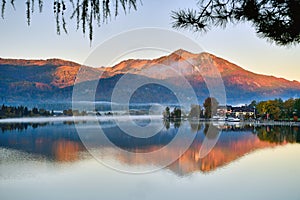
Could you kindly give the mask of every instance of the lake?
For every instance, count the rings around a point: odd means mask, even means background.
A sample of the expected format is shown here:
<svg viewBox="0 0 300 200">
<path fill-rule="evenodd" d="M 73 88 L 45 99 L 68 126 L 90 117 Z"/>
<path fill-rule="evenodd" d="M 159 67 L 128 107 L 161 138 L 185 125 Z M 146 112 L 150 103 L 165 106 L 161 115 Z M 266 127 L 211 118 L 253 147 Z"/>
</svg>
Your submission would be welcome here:
<svg viewBox="0 0 300 200">
<path fill-rule="evenodd" d="M 300 199 L 300 128 L 287 126 L 257 126 L 240 123 L 211 123 L 184 121 L 169 122 L 158 118 L 149 119 L 137 117 L 133 119 L 135 124 L 130 123 L 125 119 L 105 118 L 99 121 L 87 120 L 79 120 L 75 122 L 54 120 L 0 123 L 0 199 L 73 199 L 194 199 L 286 199 Z M 151 135 L 150 130 L 156 130 L 156 134 Z"/>
</svg>

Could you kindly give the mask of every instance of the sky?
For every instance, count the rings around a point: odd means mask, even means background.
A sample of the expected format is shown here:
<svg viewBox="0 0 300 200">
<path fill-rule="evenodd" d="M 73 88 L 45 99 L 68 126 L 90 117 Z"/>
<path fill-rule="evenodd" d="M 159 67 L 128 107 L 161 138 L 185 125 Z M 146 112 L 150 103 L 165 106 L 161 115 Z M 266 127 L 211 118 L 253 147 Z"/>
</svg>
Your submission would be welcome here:
<svg viewBox="0 0 300 200">
<path fill-rule="evenodd" d="M 161 28 L 172 31 L 176 31 L 181 34 L 194 41 L 205 51 L 225 59 L 253 72 L 285 78 L 289 80 L 296 80 L 300 81 L 300 45 L 285 47 L 281 47 L 271 43 L 264 39 L 257 37 L 254 29 L 250 24 L 246 23 L 234 25 L 228 25 L 225 29 L 219 28 L 214 28 L 206 33 L 194 33 L 187 30 L 176 30 L 172 29 L 170 14 L 172 10 L 177 10 L 180 8 L 194 8 L 197 2 L 193 0 L 142 0 L 142 6 L 139 2 L 137 11 L 132 11 L 126 15 L 121 11 L 117 19 L 113 18 L 106 24 L 104 24 L 99 28 L 95 26 L 92 44 L 91 45 L 87 35 L 82 34 L 81 29 L 76 30 L 76 24 L 75 20 L 67 20 L 68 34 L 56 35 L 56 29 L 55 20 L 52 8 L 53 1 L 44 1 L 44 7 L 42 13 L 37 12 L 37 6 L 31 20 L 31 24 L 28 28 L 26 21 L 26 14 L 25 1 L 21 0 L 15 2 L 16 11 L 7 3 L 4 19 L 0 19 L 0 28 L 1 32 L 0 43 L 0 58 L 38 59 L 57 58 L 74 61 L 83 64 L 99 45 L 119 34 L 136 29 L 141 29 L 147 27 Z M 148 51 L 142 58 L 151 58 L 160 56 L 166 54 L 166 52 L 154 52 Z M 99 66 L 108 64 L 99 58 Z M 107 53 L 115 53 L 113 49 Z M 118 48 L 121 44 L 113 48 Z"/>
</svg>

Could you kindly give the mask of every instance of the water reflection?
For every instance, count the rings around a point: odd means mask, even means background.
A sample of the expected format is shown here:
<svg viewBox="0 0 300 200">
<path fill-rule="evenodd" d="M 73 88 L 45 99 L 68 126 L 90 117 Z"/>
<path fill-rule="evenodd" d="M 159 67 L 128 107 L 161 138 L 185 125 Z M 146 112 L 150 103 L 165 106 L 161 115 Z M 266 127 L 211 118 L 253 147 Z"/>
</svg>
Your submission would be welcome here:
<svg viewBox="0 0 300 200">
<path fill-rule="evenodd" d="M 80 152 L 85 151 L 84 145 L 80 141 L 80 139 L 76 133 L 74 126 L 70 126 L 73 124 L 65 123 L 60 124 L 52 123 L 31 123 L 17 123 L 15 124 L 0 124 L 2 130 L 2 134 L 0 136 L 0 146 L 2 147 L 15 149 L 23 151 L 29 153 L 34 154 L 38 154 L 43 156 L 50 160 L 57 161 L 74 161 L 78 160 L 80 156 Z"/>
<path fill-rule="evenodd" d="M 174 119 L 170 118 L 172 119 L 165 119 L 163 120 L 164 126 L 165 126 L 167 130 L 171 127 L 171 125 L 175 128 L 177 129 L 178 128 L 181 126 L 181 119 Z"/>
<path fill-rule="evenodd" d="M 228 164 L 249 153 L 256 150 L 284 145 L 288 143 L 300 143 L 300 132 L 299 127 L 273 126 L 254 126 L 242 124 L 215 124 L 210 127 L 213 133 L 207 134 L 209 124 L 189 121 L 158 121 L 158 123 L 164 123 L 165 128 L 155 135 L 148 139 L 140 138 L 135 138 L 124 133 L 111 121 L 103 122 L 104 129 L 107 137 L 118 147 L 131 152 L 151 152 L 161 148 L 169 143 L 175 136 L 179 127 L 182 126 L 187 134 L 196 134 L 194 141 L 188 150 L 175 162 L 166 168 L 181 176 L 187 175 L 194 172 L 209 172 Z M 81 156 L 87 152 L 77 133 L 74 124 L 70 123 L 57 123 L 29 124 L 0 124 L 2 132 L 0 135 L 0 147 L 19 150 L 33 154 L 37 154 L 55 162 L 74 162 L 84 158 Z M 91 144 L 99 151 L 106 154 L 105 156 L 117 160 L 130 166 L 149 165 L 159 165 L 161 160 L 166 158 L 166 156 L 173 156 L 181 147 L 179 143 L 176 147 L 176 150 L 171 148 L 166 148 L 165 154 L 151 160 L 137 159 L 126 154 L 118 154 L 104 143 L 95 143 L 96 140 L 93 135 L 87 135 Z M 204 138 L 213 139 L 218 136 L 219 139 L 215 146 L 208 155 L 202 158 L 198 155 Z M 95 122 L 81 122 L 80 126 L 85 129 L 90 129 L 95 126 Z"/>
<path fill-rule="evenodd" d="M 282 144 L 287 142 L 290 143 L 300 142 L 299 127 L 288 127 L 270 126 L 266 126 L 266 127 L 258 129 L 257 131 L 257 135 L 260 140 L 263 141 L 267 141 L 271 143 Z"/>
<path fill-rule="evenodd" d="M 0 123 L 0 128 L 2 132 L 3 133 L 7 131 L 15 130 L 19 130 L 20 131 L 25 130 L 29 127 L 36 128 L 40 126 L 44 126 L 50 123 Z"/>
</svg>

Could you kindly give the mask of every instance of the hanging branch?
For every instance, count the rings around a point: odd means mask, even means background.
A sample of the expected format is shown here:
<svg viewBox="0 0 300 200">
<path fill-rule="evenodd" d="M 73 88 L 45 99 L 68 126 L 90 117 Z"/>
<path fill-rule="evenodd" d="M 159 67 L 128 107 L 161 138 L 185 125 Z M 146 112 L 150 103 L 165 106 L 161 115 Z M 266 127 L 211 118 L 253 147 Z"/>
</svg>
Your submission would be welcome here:
<svg viewBox="0 0 300 200">
<path fill-rule="evenodd" d="M 35 12 L 34 11 L 34 1 L 36 0 L 31 0 L 31 13 Z"/>
<path fill-rule="evenodd" d="M 62 28 L 65 33 L 68 33 L 67 28 L 67 21 L 66 14 L 69 13 L 70 15 L 70 19 L 76 19 L 77 30 L 81 27 L 83 34 L 85 35 L 87 29 L 89 32 L 89 40 L 92 41 L 93 37 L 94 20 L 99 28 L 102 23 L 107 23 L 111 16 L 111 11 L 113 7 L 115 18 L 119 13 L 119 3 L 120 3 L 125 13 L 131 9 L 132 7 L 136 10 L 137 9 L 136 0 L 114 0 L 114 2 L 111 0 L 77 0 L 76 3 L 72 0 L 53 0 L 53 10 L 54 16 L 56 23 L 56 31 L 59 36 Z M 25 0 L 26 8 L 26 14 L 27 24 L 30 25 L 32 13 L 34 13 L 36 4 L 37 4 L 40 14 L 43 10 L 43 0 Z M 2 0 L 1 11 L 1 16 L 4 20 L 5 9 L 6 5 L 6 0 Z M 15 0 L 11 0 L 11 4 L 15 9 L 14 1 Z M 103 18 L 101 23 L 101 14 Z M 71 11 L 67 11 L 71 9 Z"/>
<path fill-rule="evenodd" d="M 89 27 L 89 37 L 91 43 L 93 36 L 93 11 L 91 8 L 90 12 Z"/>
<path fill-rule="evenodd" d="M 15 7 L 14 0 L 11 0 L 11 4 L 14 10 L 16 10 Z"/>
<path fill-rule="evenodd" d="M 115 0 L 115 16 L 114 14 L 115 18 L 116 18 L 118 14 L 118 0 Z"/>
<path fill-rule="evenodd" d="M 66 10 L 66 6 L 63 0 L 62 3 L 62 9 L 63 7 L 62 12 L 62 22 L 64 31 L 67 35 L 68 32 L 66 27 L 65 14 L 64 14 Z"/>
<path fill-rule="evenodd" d="M 28 27 L 30 24 L 31 18 L 30 5 L 30 3 L 31 5 L 30 0 L 27 0 L 26 5 L 26 14 Z"/>
<path fill-rule="evenodd" d="M 42 11 L 43 5 L 43 1 L 42 0 L 38 0 L 39 10 L 40 14 Z"/>
<path fill-rule="evenodd" d="M 1 16 L 3 20 L 4 19 L 5 7 L 6 1 L 4 0 L 2 0 L 1 12 Z"/>
</svg>

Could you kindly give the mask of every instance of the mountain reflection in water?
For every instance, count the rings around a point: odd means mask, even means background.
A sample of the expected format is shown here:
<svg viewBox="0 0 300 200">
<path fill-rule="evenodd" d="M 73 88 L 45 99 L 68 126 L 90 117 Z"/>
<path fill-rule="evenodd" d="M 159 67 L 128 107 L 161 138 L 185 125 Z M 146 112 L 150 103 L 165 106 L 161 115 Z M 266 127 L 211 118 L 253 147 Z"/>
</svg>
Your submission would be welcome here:
<svg viewBox="0 0 300 200">
<path fill-rule="evenodd" d="M 103 130 L 112 143 L 121 148 L 131 152 L 151 152 L 161 148 L 168 144 L 175 136 L 179 128 L 185 128 L 186 134 L 195 134 L 195 138 L 191 146 L 183 154 L 178 160 L 167 167 L 168 169 L 181 176 L 187 175 L 194 172 L 209 172 L 226 165 L 251 152 L 256 150 L 284 145 L 288 143 L 300 143 L 300 132 L 299 127 L 277 126 L 253 126 L 241 124 L 211 124 L 211 129 L 213 133 L 207 134 L 209 124 L 185 121 L 177 122 L 158 121 L 165 124 L 164 128 L 156 135 L 146 139 L 136 138 L 123 133 L 112 120 L 103 124 Z M 54 123 L 32 124 L 28 123 L 8 124 L 0 124 L 2 132 L 0 135 L 0 147 L 19 150 L 27 153 L 40 155 L 51 161 L 58 162 L 75 162 L 81 159 L 87 159 L 87 151 L 80 139 L 80 138 L 73 123 L 63 123 L 56 122 Z M 117 160 L 118 162 L 126 164 L 130 166 L 145 165 L 159 165 L 164 156 L 176 156 L 176 151 L 171 148 L 166 148 L 166 154 L 156 157 L 151 160 L 132 158 L 127 155 L 119 154 L 104 143 L 102 144 L 93 144 L 97 149 L 107 153 L 107 156 Z M 206 136 L 209 139 L 219 138 L 213 149 L 203 159 L 198 155 L 203 141 Z M 96 126 L 94 122 L 81 122 L 77 125 L 83 128 Z M 90 142 L 94 143 L 94 139 L 91 135 Z M 181 148 L 180 146 L 175 148 Z"/>
</svg>

